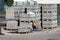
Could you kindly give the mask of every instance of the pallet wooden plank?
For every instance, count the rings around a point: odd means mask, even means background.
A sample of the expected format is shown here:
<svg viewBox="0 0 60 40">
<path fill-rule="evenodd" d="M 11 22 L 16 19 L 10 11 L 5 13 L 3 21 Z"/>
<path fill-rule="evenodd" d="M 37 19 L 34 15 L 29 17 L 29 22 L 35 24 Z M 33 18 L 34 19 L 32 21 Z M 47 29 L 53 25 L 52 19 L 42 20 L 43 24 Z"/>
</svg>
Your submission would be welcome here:
<svg viewBox="0 0 60 40">
<path fill-rule="evenodd" d="M 33 22 L 37 29 L 40 30 L 42 29 L 40 24 L 41 22 L 37 20 L 33 20 Z"/>
</svg>

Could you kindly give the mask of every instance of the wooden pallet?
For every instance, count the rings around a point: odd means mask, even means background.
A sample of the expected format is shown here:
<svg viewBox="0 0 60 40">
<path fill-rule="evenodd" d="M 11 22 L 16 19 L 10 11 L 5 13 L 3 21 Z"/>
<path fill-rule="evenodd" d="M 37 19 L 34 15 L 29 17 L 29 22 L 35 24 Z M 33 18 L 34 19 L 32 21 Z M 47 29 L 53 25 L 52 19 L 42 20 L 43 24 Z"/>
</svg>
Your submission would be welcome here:
<svg viewBox="0 0 60 40">
<path fill-rule="evenodd" d="M 19 32 L 18 30 L 18 34 L 25 34 L 33 32 L 31 31 L 23 31 Z"/>
<path fill-rule="evenodd" d="M 20 21 L 23 22 L 27 22 L 28 23 L 32 21 Z"/>
<path fill-rule="evenodd" d="M 53 29 L 57 27 L 55 27 L 43 27 L 43 29 Z"/>
<path fill-rule="evenodd" d="M 5 28 L 5 30 L 11 31 L 9 30 L 16 31 L 19 29 L 9 29 Z"/>
<path fill-rule="evenodd" d="M 18 34 L 27 34 L 32 32 L 16 32 L 12 31 L 14 32 L 9 32 L 7 33 Z"/>
<path fill-rule="evenodd" d="M 18 34 L 26 34 L 30 32 L 28 32 L 18 32 Z"/>
<path fill-rule="evenodd" d="M 38 30 L 42 30 L 41 25 L 40 23 L 42 23 L 38 20 L 33 20 L 34 25 L 35 25 Z"/>
<path fill-rule="evenodd" d="M 13 34 L 17 34 L 17 32 L 7 32 Z"/>
<path fill-rule="evenodd" d="M 27 34 L 33 32 L 31 31 L 27 32 L 18 32 L 18 34 Z"/>
</svg>

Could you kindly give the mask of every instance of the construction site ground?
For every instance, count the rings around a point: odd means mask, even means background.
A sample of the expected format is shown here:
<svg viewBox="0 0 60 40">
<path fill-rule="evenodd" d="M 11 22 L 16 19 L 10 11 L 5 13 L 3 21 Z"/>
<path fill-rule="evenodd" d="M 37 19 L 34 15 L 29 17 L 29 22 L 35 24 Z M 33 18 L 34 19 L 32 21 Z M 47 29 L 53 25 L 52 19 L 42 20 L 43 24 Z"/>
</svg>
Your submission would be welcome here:
<svg viewBox="0 0 60 40">
<path fill-rule="evenodd" d="M 24 34 L 16 34 L 6 33 L 6 31 L 2 29 L 2 33 L 6 34 L 4 35 L 0 35 L 0 40 L 60 40 L 60 27 L 58 26 L 57 28 L 51 29 L 45 29 L 41 31 L 33 31 L 32 33 Z"/>
</svg>

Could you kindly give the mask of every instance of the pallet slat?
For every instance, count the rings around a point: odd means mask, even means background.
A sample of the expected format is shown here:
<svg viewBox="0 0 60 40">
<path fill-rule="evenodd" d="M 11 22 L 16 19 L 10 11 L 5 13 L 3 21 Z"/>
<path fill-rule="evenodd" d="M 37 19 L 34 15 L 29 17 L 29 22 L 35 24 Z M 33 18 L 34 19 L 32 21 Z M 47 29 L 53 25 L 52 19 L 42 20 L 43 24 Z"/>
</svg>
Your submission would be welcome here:
<svg viewBox="0 0 60 40">
<path fill-rule="evenodd" d="M 40 24 L 41 22 L 37 20 L 33 20 L 33 22 L 37 29 L 40 30 L 42 29 Z"/>
</svg>

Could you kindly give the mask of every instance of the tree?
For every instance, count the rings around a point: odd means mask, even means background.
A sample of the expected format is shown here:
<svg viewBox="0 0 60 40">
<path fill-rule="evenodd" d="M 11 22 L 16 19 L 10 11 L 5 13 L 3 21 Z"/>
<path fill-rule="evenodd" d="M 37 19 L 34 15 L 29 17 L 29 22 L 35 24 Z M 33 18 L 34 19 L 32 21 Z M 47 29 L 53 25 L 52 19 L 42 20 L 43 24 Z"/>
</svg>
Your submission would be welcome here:
<svg viewBox="0 0 60 40">
<path fill-rule="evenodd" d="M 15 0 L 5 0 L 5 4 L 9 7 L 11 7 L 13 5 L 14 1 Z"/>
</svg>

